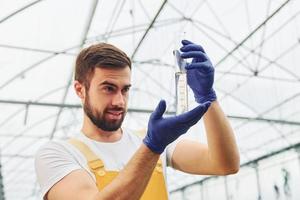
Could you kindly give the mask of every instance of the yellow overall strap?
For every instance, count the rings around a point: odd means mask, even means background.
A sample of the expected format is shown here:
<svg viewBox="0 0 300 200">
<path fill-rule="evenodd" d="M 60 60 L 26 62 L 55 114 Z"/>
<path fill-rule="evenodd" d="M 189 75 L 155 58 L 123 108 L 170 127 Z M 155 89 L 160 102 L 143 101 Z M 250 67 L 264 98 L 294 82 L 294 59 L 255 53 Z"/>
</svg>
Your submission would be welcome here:
<svg viewBox="0 0 300 200">
<path fill-rule="evenodd" d="M 93 173 L 97 173 L 98 175 L 103 176 L 106 172 L 104 166 L 104 164 L 101 159 L 98 158 L 94 152 L 92 152 L 90 148 L 83 142 L 77 139 L 72 138 L 69 140 L 69 144 L 70 143 L 76 147 L 85 157 L 87 159 L 87 163 L 90 169 Z"/>
<path fill-rule="evenodd" d="M 75 139 L 70 139 L 69 142 L 77 148 L 86 158 L 89 167 L 91 172 L 95 174 L 97 188 L 101 191 L 105 187 L 112 182 L 114 178 L 118 175 L 118 171 L 106 171 L 103 163 L 101 159 L 97 157 L 95 153 L 91 151 L 91 149 L 83 142 L 79 140 Z M 147 186 L 143 194 L 139 200 L 167 200 L 168 198 L 165 181 L 164 179 L 163 172 L 162 160 L 159 159 L 154 170 Z"/>
</svg>

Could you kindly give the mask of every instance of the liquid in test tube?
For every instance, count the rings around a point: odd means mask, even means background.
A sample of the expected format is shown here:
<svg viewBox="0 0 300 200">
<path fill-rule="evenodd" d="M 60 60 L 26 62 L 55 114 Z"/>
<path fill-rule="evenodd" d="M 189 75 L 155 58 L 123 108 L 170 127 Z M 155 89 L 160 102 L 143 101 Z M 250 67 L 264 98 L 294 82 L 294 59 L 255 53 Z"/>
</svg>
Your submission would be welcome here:
<svg viewBox="0 0 300 200">
<path fill-rule="evenodd" d="M 178 67 L 179 71 L 178 70 L 175 74 L 176 94 L 176 113 L 177 115 L 185 112 L 188 111 L 188 96 L 186 72 L 185 68 L 186 64 L 187 64 L 185 60 L 181 58 L 180 53 L 178 50 L 174 50 L 173 53 L 175 58 L 175 62 Z"/>
</svg>

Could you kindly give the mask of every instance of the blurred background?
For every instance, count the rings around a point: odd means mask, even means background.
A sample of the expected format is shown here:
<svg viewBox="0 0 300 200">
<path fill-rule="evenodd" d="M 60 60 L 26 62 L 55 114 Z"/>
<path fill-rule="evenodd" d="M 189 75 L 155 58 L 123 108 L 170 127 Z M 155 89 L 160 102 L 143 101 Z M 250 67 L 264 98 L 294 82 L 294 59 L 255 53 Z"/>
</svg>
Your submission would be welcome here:
<svg viewBox="0 0 300 200">
<path fill-rule="evenodd" d="M 132 76 L 132 89 L 130 95 L 129 110 L 123 127 L 141 135 L 147 126 L 149 116 L 160 99 L 166 99 L 170 115 L 176 113 L 175 73 L 177 69 L 174 62 L 172 51 L 179 48 L 181 39 L 185 38 L 202 45 L 211 59 L 215 67 L 215 81 L 214 86 L 219 100 L 234 129 L 241 156 L 241 168 L 238 174 L 227 176 L 207 176 L 191 175 L 168 169 L 167 180 L 171 200 L 199 199 L 204 200 L 249 200 L 300 199 L 300 26 L 300 0 L 234 0 L 230 1 L 210 0 L 78 0 L 0 0 L 0 200 L 42 199 L 34 171 L 34 156 L 38 148 L 48 141 L 67 138 L 80 131 L 82 116 L 80 101 L 75 95 L 72 85 L 73 81 L 74 62 L 77 54 L 82 48 L 98 42 L 106 42 L 116 45 L 127 53 L 133 61 Z M 206 143 L 206 138 L 202 121 L 183 136 Z M 189 91 L 189 108 L 195 106 L 192 92 Z"/>
</svg>

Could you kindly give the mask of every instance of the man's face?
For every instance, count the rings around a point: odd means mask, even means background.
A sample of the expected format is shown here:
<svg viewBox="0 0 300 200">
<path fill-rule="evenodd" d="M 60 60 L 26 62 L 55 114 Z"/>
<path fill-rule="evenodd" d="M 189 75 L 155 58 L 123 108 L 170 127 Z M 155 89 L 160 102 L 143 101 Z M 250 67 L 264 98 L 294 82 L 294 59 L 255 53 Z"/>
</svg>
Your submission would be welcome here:
<svg viewBox="0 0 300 200">
<path fill-rule="evenodd" d="M 129 67 L 120 69 L 116 69 L 96 68 L 94 74 L 90 83 L 90 87 L 85 96 L 83 108 L 85 113 L 96 127 L 105 131 L 115 131 L 119 129 L 124 119 L 127 110 L 128 94 L 130 86 L 130 82 L 131 76 Z"/>
</svg>

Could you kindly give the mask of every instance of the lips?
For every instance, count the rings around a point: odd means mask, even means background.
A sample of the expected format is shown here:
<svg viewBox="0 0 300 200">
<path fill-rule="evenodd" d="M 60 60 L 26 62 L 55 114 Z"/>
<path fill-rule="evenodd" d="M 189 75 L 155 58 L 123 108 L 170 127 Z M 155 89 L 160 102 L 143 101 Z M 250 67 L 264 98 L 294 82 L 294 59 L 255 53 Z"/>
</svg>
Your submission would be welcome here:
<svg viewBox="0 0 300 200">
<path fill-rule="evenodd" d="M 112 119 L 121 119 L 122 115 L 123 115 L 123 111 L 119 111 L 111 110 L 106 112 L 109 118 Z"/>
</svg>

